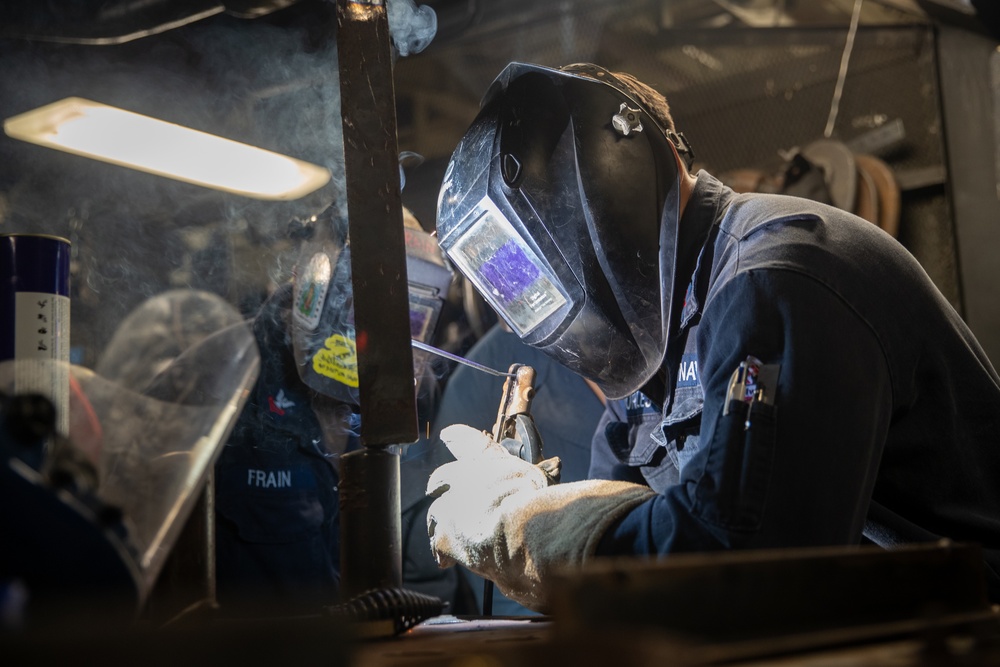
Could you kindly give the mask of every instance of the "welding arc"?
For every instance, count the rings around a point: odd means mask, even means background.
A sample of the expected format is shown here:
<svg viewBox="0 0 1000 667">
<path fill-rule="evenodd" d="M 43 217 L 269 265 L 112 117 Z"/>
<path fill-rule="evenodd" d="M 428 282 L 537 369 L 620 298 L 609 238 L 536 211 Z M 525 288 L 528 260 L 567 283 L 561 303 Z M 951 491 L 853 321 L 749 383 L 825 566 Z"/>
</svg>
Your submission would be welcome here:
<svg viewBox="0 0 1000 667">
<path fill-rule="evenodd" d="M 422 342 L 415 339 L 411 339 L 412 345 L 414 347 L 462 364 L 466 365 L 477 370 L 499 377 L 516 377 L 514 373 L 502 372 L 454 354 L 445 351 Z"/>
</svg>

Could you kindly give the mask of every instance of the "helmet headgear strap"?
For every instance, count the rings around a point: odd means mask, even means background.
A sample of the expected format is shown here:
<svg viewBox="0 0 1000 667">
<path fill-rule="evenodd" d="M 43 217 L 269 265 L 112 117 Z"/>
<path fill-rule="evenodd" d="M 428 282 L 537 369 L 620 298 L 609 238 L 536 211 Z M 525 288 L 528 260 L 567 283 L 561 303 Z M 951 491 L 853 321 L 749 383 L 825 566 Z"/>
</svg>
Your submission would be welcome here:
<svg viewBox="0 0 1000 667">
<path fill-rule="evenodd" d="M 656 118 L 641 101 L 635 99 L 635 95 L 626 84 L 616 77 L 613 73 L 602 67 L 588 63 L 576 63 L 559 68 L 563 71 L 582 74 L 597 80 L 608 83 L 621 93 L 640 106 L 652 120 L 656 121 Z M 665 135 L 685 162 L 686 168 L 690 171 L 694 161 L 694 155 L 693 148 L 682 132 L 676 132 L 667 128 L 662 128 Z M 641 132 L 641 123 L 636 129 Z M 615 115 L 621 114 L 621 108 Z M 630 134 L 626 130 L 625 135 Z"/>
</svg>

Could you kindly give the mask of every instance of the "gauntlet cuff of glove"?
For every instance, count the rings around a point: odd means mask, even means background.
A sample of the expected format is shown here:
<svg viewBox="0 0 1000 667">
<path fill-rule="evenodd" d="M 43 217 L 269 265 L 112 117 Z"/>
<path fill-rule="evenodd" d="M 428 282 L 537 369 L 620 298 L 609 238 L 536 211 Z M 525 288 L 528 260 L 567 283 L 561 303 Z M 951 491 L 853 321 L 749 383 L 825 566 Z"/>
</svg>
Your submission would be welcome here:
<svg viewBox="0 0 1000 667">
<path fill-rule="evenodd" d="M 509 564 L 495 572 L 481 573 L 494 581 L 507 596 L 530 608 L 538 609 L 544 605 L 547 578 L 558 569 L 579 567 L 593 557 L 604 534 L 617 521 L 634 508 L 656 494 L 648 487 L 619 481 L 589 480 L 548 487 L 522 497 L 510 496 L 501 506 L 503 513 L 503 532 L 496 544 L 496 562 Z"/>
</svg>

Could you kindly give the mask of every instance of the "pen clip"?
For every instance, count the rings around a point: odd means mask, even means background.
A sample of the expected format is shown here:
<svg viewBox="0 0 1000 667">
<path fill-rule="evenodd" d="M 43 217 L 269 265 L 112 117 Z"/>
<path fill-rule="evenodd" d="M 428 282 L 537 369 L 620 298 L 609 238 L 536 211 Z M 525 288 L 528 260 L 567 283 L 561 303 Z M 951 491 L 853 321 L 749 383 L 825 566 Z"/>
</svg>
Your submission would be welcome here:
<svg viewBox="0 0 1000 667">
<path fill-rule="evenodd" d="M 732 374 L 729 384 L 723 410 L 724 417 L 729 414 L 733 401 L 741 401 L 745 391 L 745 362 L 741 362 L 739 366 Z"/>
<path fill-rule="evenodd" d="M 764 402 L 764 392 L 763 388 L 758 388 L 754 393 L 751 400 L 750 400 L 744 424 L 744 431 L 749 431 L 751 424 L 751 414 L 752 416 L 754 406 L 760 403 Z"/>
<path fill-rule="evenodd" d="M 761 364 L 760 360 L 753 356 L 749 356 L 741 362 L 731 377 L 723 410 L 724 417 L 730 413 L 732 402 L 752 403 L 761 391 L 758 381 Z"/>
</svg>

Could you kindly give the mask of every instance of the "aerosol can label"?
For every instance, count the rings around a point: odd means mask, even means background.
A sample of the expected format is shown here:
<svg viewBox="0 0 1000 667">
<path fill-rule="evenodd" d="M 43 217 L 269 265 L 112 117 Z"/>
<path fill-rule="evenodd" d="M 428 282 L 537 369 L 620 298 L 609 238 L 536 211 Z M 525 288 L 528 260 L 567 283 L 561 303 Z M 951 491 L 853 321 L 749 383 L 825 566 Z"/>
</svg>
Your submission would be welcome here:
<svg viewBox="0 0 1000 667">
<path fill-rule="evenodd" d="M 40 393 L 52 400 L 57 410 L 59 431 L 64 434 L 68 434 L 69 414 L 69 347 L 70 299 L 66 296 L 41 292 L 17 292 L 15 296 L 15 321 L 14 342 L 15 358 L 18 364 L 15 374 L 15 386 L 17 393 Z M 46 363 L 52 361 L 63 362 L 58 364 Z"/>
</svg>

